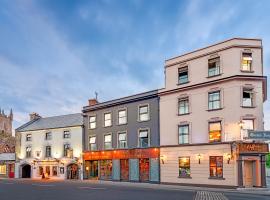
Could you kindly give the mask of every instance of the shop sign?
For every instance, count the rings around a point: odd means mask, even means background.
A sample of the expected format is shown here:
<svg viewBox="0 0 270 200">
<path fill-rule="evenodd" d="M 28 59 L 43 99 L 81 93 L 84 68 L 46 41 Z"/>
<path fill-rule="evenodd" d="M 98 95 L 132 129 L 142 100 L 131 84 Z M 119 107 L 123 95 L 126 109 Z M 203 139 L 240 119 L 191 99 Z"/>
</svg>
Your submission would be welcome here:
<svg viewBox="0 0 270 200">
<path fill-rule="evenodd" d="M 268 146 L 268 144 L 256 143 L 240 143 L 239 146 L 239 153 L 267 153 L 269 151 Z"/>
<path fill-rule="evenodd" d="M 270 131 L 255 131 L 252 130 L 248 131 L 248 139 L 255 139 L 266 140 L 270 140 Z"/>
</svg>

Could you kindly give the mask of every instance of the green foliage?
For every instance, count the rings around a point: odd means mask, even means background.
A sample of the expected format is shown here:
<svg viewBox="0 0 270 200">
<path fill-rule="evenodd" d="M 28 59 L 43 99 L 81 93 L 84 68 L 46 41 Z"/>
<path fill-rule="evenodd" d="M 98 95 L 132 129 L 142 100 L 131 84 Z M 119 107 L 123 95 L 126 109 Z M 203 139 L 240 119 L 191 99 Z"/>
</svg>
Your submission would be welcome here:
<svg viewBox="0 0 270 200">
<path fill-rule="evenodd" d="M 270 152 L 266 157 L 266 167 L 269 168 L 270 168 Z"/>
</svg>

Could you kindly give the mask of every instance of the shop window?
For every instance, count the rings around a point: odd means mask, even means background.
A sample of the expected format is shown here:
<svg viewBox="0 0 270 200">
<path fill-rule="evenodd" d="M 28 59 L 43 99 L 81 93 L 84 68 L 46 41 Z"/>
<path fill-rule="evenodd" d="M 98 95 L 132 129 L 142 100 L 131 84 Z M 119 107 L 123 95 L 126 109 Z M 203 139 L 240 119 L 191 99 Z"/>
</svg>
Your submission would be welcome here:
<svg viewBox="0 0 270 200">
<path fill-rule="evenodd" d="M 127 148 L 127 136 L 126 132 L 122 132 L 118 133 L 118 148 Z"/>
<path fill-rule="evenodd" d="M 29 145 L 27 148 L 26 146 L 26 158 L 30 158 L 32 155 L 32 149 Z"/>
<path fill-rule="evenodd" d="M 90 136 L 89 139 L 89 147 L 91 151 L 96 151 L 97 150 L 96 137 L 97 136 Z"/>
<path fill-rule="evenodd" d="M 220 121 L 218 122 L 209 122 L 209 141 L 212 142 L 221 142 L 221 123 Z"/>
<path fill-rule="evenodd" d="M 45 149 L 45 157 L 48 157 L 46 158 L 51 157 L 51 146 L 46 146 Z"/>
<path fill-rule="evenodd" d="M 50 176 L 50 166 L 46 166 L 45 168 L 46 172 L 46 176 Z"/>
<path fill-rule="evenodd" d="M 208 62 L 208 75 L 209 77 L 214 76 L 216 76 L 220 74 L 220 57 L 216 57 L 218 58 L 209 59 Z"/>
<path fill-rule="evenodd" d="M 96 116 L 90 116 L 89 119 L 89 129 L 95 129 L 96 127 Z"/>
<path fill-rule="evenodd" d="M 66 130 L 65 132 L 64 130 L 63 137 L 65 139 L 70 138 L 70 131 Z"/>
<path fill-rule="evenodd" d="M 52 169 L 53 176 L 57 176 L 58 172 L 57 168 L 58 170 L 58 167 L 57 166 L 53 166 Z"/>
<path fill-rule="evenodd" d="M 100 178 L 103 180 L 111 180 L 112 176 L 112 160 L 101 160 L 100 163 Z"/>
<path fill-rule="evenodd" d="M 150 119 L 149 110 L 149 106 L 147 105 L 142 105 L 144 106 L 139 106 L 139 121 L 148 121 Z"/>
<path fill-rule="evenodd" d="M 243 90 L 242 102 L 242 106 L 245 107 L 252 107 L 253 105 L 254 94 L 253 89 L 249 89 L 245 88 Z"/>
<path fill-rule="evenodd" d="M 213 110 L 221 108 L 221 103 L 220 98 L 221 100 L 220 95 L 220 91 L 215 91 L 217 92 L 209 92 L 208 95 L 208 108 L 209 110 Z"/>
<path fill-rule="evenodd" d="M 5 165 L 0 165 L 0 174 L 2 175 L 6 175 L 7 171 L 6 170 L 6 165 L 4 164 Z"/>
<path fill-rule="evenodd" d="M 27 134 L 26 137 L 26 141 L 32 141 L 32 134 Z"/>
<path fill-rule="evenodd" d="M 223 156 L 210 156 L 209 161 L 210 159 L 210 177 L 213 178 L 223 178 Z"/>
<path fill-rule="evenodd" d="M 118 124 L 120 125 L 128 123 L 127 122 L 127 110 L 125 109 L 123 110 L 119 110 L 118 113 Z"/>
<path fill-rule="evenodd" d="M 52 133 L 50 132 L 46 132 L 45 135 L 45 140 L 51 140 L 52 138 Z"/>
<path fill-rule="evenodd" d="M 188 83 L 188 67 L 181 67 L 183 68 L 179 68 L 178 71 L 178 84 L 181 84 Z"/>
<path fill-rule="evenodd" d="M 242 70 L 245 71 L 250 71 L 248 72 L 252 71 L 252 53 L 243 53 L 242 56 Z"/>
<path fill-rule="evenodd" d="M 111 149 L 112 147 L 112 135 L 110 134 L 106 135 L 104 137 L 104 148 L 107 149 Z"/>
<path fill-rule="evenodd" d="M 190 177 L 190 157 L 180 157 L 179 160 L 179 177 Z"/>
<path fill-rule="evenodd" d="M 104 126 L 107 127 L 108 127 L 112 125 L 112 114 L 110 113 L 105 113 L 104 116 Z"/>
<path fill-rule="evenodd" d="M 147 129 L 142 129 L 144 130 L 139 130 L 139 147 L 140 147 L 144 148 L 149 146 L 149 130 Z"/>
<path fill-rule="evenodd" d="M 188 144 L 189 142 L 189 125 L 179 125 L 178 128 L 179 140 L 179 144 Z"/>
<path fill-rule="evenodd" d="M 39 175 L 42 176 L 43 174 L 43 167 L 41 166 L 39 166 Z"/>
<path fill-rule="evenodd" d="M 178 102 L 178 113 L 179 115 L 188 114 L 189 112 L 189 98 L 185 97 L 187 98 L 180 98 Z"/>
</svg>

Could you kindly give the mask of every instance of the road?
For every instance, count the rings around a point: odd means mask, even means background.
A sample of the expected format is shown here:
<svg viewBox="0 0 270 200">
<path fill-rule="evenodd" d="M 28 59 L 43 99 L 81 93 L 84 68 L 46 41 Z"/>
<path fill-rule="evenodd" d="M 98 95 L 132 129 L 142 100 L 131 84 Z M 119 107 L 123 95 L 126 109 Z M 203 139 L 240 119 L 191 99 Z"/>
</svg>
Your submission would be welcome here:
<svg viewBox="0 0 270 200">
<path fill-rule="evenodd" d="M 259 200 L 269 200 L 270 196 L 267 196 L 255 194 L 244 194 L 239 192 L 225 191 L 214 191 L 200 190 L 184 189 L 159 185 L 150 184 L 144 185 L 128 183 L 121 183 L 101 182 L 95 181 L 91 182 L 87 181 L 43 181 L 19 180 L 13 179 L 15 180 L 0 180 L 0 200 L 80 200 L 78 199 L 85 200 L 129 200 L 211 200 L 244 200 L 248 199 L 250 200 L 254 199 Z"/>
</svg>

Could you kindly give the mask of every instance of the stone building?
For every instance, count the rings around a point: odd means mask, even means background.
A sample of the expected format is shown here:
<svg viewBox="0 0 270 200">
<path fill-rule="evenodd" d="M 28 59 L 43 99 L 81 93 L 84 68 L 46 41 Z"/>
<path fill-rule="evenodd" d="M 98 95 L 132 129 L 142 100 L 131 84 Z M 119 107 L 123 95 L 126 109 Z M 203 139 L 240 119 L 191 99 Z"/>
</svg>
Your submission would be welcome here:
<svg viewBox="0 0 270 200">
<path fill-rule="evenodd" d="M 11 135 L 12 135 L 12 129 L 13 113 L 11 108 L 10 113 L 11 114 L 7 115 L 5 114 L 4 109 L 3 111 L 0 107 L 0 134 L 7 133 Z"/>
</svg>

